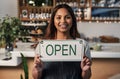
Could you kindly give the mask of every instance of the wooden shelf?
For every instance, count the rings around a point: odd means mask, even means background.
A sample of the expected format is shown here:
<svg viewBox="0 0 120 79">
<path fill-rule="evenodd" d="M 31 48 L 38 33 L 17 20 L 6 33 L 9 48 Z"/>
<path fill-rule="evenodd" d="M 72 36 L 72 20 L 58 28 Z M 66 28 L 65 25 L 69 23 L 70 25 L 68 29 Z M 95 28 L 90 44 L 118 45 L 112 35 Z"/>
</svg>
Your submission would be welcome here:
<svg viewBox="0 0 120 79">
<path fill-rule="evenodd" d="M 104 7 L 94 6 L 90 8 L 109 8 L 107 9 L 112 8 L 116 8 L 120 9 L 120 7 Z"/>
<path fill-rule="evenodd" d="M 54 5 L 50 6 L 31 6 L 27 4 L 27 0 L 23 0 L 22 1 L 21 3 L 21 1 L 22 0 L 19 0 L 19 16 L 22 22 L 23 21 L 31 21 L 35 20 L 38 21 L 36 20 L 41 21 L 49 21 L 49 19 L 50 17 L 46 19 L 44 18 L 45 19 L 38 18 L 40 19 L 33 18 L 35 19 L 30 19 L 30 15 L 29 17 L 30 13 L 38 14 L 36 13 L 40 14 L 43 13 L 47 13 L 51 14 L 51 12 L 53 8 L 54 7 L 59 4 L 64 4 L 65 3 L 69 5 L 73 8 L 75 9 L 80 8 L 82 8 L 84 10 L 85 9 L 89 9 L 89 10 L 86 15 L 83 16 L 89 16 L 89 19 L 88 20 L 94 21 L 90 19 L 93 17 L 92 14 L 92 9 L 96 9 L 94 8 L 101 9 L 120 9 L 120 7 L 105 7 L 97 6 L 93 6 L 92 1 L 93 0 L 62 0 L 56 1 L 58 0 L 52 0 L 53 3 L 52 4 Z M 26 17 L 21 17 L 22 11 L 23 10 L 26 9 L 27 11 L 28 12 Z M 97 4 L 102 0 L 100 0 L 97 2 L 95 0 L 96 5 Z M 24 4 L 22 3 L 23 1 L 26 3 Z M 82 21 L 88 21 L 86 20 L 82 19 L 84 20 Z M 85 13 L 83 10 L 84 14 L 85 14 Z M 103 21 L 105 21 L 104 18 Z M 77 20 L 80 21 L 82 20 Z M 118 21 L 120 20 L 115 20 Z"/>
<path fill-rule="evenodd" d="M 45 19 L 38 19 L 32 18 L 34 19 L 26 18 L 20 18 L 21 21 L 44 21 L 42 22 L 47 21 L 51 20 L 49 18 Z"/>
<path fill-rule="evenodd" d="M 44 26 L 40 24 L 36 24 L 42 22 L 46 21 L 44 22 L 49 22 L 51 16 L 52 10 L 56 5 L 63 4 L 67 4 L 72 7 L 73 10 L 76 16 L 77 21 L 80 22 L 89 22 L 87 23 L 95 22 L 100 23 L 98 22 L 111 23 L 120 23 L 120 7 L 109 7 L 93 6 L 92 2 L 93 4 L 92 0 L 50 0 L 54 3 L 50 3 L 53 5 L 48 6 L 44 5 L 46 6 L 33 6 L 29 5 L 27 1 L 29 0 L 18 0 L 18 10 L 19 14 L 18 16 L 22 22 L 22 23 L 26 23 L 21 25 L 26 26 L 27 26 L 26 28 L 28 29 L 33 27 L 30 26 L 40 26 L 42 28 L 43 32 L 45 32 L 45 28 L 44 30 L 41 26 Z M 113 11 L 113 13 L 110 13 L 110 14 L 106 16 L 106 15 L 103 16 L 99 14 L 94 13 L 93 15 L 93 11 L 100 10 L 102 9 L 111 9 L 112 12 L 112 9 L 118 9 L 119 12 L 116 16 L 116 12 Z M 102 0 L 99 0 L 99 2 L 95 2 L 95 4 L 97 4 Z M 113 14 L 114 16 L 111 15 Z M 33 24 L 30 24 L 31 23 Z M 29 26 L 31 27 L 28 27 Z"/>
</svg>

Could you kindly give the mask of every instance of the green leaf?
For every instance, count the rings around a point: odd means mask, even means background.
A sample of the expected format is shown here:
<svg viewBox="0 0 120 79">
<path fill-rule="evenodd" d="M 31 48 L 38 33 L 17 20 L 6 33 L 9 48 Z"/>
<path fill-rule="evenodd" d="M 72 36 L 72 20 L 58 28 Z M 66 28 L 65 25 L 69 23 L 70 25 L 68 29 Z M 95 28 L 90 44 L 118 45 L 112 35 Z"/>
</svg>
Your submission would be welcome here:
<svg viewBox="0 0 120 79">
<path fill-rule="evenodd" d="M 6 41 L 8 38 L 7 36 L 9 36 L 9 41 L 14 42 L 17 37 L 20 36 L 20 33 L 17 32 L 22 32 L 22 31 L 20 31 L 21 29 L 20 28 L 21 28 L 21 22 L 20 19 L 16 17 L 11 17 L 7 15 L 7 16 L 4 17 L 3 18 L 2 20 L 0 20 L 0 34 L 1 36 L 0 37 L 4 38 Z M 1 39 L 0 40 L 1 41 Z M 7 42 L 7 41 L 6 42 Z"/>
<path fill-rule="evenodd" d="M 20 52 L 22 59 L 22 61 L 24 72 L 25 79 L 29 79 L 28 73 L 29 75 L 28 71 L 28 68 L 27 61 L 23 54 L 21 53 Z"/>
</svg>

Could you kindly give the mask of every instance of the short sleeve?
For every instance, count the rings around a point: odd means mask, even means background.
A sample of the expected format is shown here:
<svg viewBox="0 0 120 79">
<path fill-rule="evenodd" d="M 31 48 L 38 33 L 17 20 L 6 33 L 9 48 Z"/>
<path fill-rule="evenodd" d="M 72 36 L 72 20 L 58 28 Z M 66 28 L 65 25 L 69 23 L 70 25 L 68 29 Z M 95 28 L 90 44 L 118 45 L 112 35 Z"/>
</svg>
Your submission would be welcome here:
<svg viewBox="0 0 120 79">
<path fill-rule="evenodd" d="M 91 58 L 90 48 L 88 42 L 84 41 L 84 50 L 85 56 L 87 56 L 90 60 Z"/>
<path fill-rule="evenodd" d="M 88 42 L 83 39 L 77 38 L 75 39 L 78 40 L 82 40 L 83 41 L 84 51 L 85 56 L 87 56 L 90 60 L 91 58 L 90 48 Z"/>
</svg>

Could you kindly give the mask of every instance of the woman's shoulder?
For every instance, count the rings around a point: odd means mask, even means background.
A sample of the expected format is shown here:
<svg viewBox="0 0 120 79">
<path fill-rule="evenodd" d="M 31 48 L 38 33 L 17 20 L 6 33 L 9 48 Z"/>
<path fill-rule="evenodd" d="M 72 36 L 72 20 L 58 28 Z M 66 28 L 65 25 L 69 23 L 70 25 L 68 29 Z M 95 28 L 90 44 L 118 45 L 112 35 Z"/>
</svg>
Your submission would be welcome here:
<svg viewBox="0 0 120 79">
<path fill-rule="evenodd" d="M 78 40 L 82 42 L 85 46 L 89 44 L 88 43 L 86 40 L 80 38 L 76 38 L 76 40 Z"/>
</svg>

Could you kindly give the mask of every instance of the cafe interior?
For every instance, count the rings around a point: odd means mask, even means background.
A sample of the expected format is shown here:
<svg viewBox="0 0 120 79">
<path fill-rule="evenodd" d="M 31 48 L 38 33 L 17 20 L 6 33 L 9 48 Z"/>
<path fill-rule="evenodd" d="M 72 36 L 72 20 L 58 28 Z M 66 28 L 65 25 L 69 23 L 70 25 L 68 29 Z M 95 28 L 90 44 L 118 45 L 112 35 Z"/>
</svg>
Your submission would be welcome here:
<svg viewBox="0 0 120 79">
<path fill-rule="evenodd" d="M 92 61 L 91 72 L 92 70 L 92 75 L 90 79 L 120 79 L 120 0 L 1 0 L 0 3 L 0 79 L 21 79 L 21 76 L 25 79 L 26 75 L 29 77 L 28 79 L 33 79 L 32 74 L 33 63 L 36 52 L 40 53 L 41 52 L 45 52 L 37 48 L 37 45 L 41 45 L 46 41 L 42 41 L 43 36 L 44 38 L 45 31 L 49 22 L 52 10 L 56 5 L 63 4 L 68 4 L 73 10 L 76 17 L 77 23 L 77 29 L 80 34 L 80 37 L 88 42 L 90 49 L 91 57 Z M 26 74 L 25 72 L 25 68 L 27 68 L 28 73 Z M 54 56 L 50 60 L 54 61 Z M 45 61 L 49 61 L 49 59 L 45 59 Z M 71 43 L 73 42 L 69 42 L 68 45 Z M 49 43 L 49 41 L 45 43 Z M 60 58 L 62 57 L 58 57 L 56 58 Z M 63 44 L 62 41 L 61 44 Z M 48 45 L 43 45 L 46 46 Z"/>
</svg>

